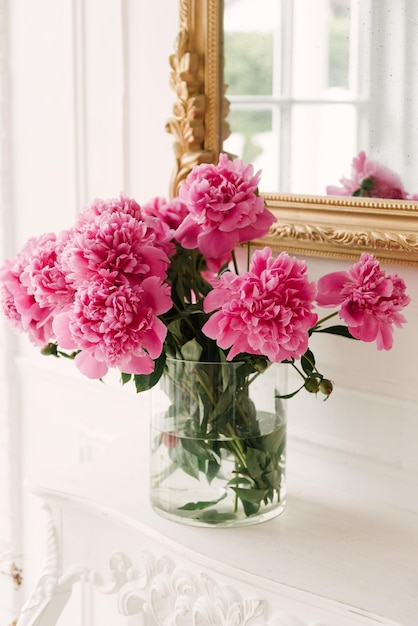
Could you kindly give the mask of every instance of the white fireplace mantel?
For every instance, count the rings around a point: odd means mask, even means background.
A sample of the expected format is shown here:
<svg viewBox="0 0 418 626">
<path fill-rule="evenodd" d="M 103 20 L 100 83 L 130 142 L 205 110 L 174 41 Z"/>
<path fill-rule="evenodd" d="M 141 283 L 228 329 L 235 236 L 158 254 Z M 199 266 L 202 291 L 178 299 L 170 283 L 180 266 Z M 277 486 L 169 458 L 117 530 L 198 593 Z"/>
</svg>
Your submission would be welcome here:
<svg viewBox="0 0 418 626">
<path fill-rule="evenodd" d="M 296 441 L 289 441 L 288 462 L 288 509 L 276 519 L 257 525 L 238 528 L 197 528 L 167 521 L 153 512 L 148 502 L 148 475 L 147 436 L 139 433 L 115 441 L 98 461 L 71 467 L 55 468 L 27 480 L 27 488 L 41 498 L 47 514 L 47 545 L 45 562 L 35 589 L 22 610 L 18 626 L 51 626 L 59 623 L 59 617 L 76 581 L 88 581 L 98 592 L 112 596 L 121 615 L 142 615 L 140 623 L 150 625 L 291 626 L 416 625 L 418 617 L 418 510 L 416 477 L 337 453 L 313 448 Z"/>
</svg>

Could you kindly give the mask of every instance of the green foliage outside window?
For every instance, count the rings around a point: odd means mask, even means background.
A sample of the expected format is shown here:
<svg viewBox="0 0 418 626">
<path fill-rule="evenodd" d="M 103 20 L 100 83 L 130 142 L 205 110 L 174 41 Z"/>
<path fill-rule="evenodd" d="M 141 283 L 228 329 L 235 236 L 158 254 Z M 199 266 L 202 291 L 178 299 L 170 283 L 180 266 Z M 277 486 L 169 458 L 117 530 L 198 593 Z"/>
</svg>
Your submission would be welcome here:
<svg viewBox="0 0 418 626">
<path fill-rule="evenodd" d="M 232 109 L 228 117 L 229 123 L 234 132 L 240 132 L 244 137 L 244 142 L 242 154 L 237 155 L 246 162 L 253 162 L 263 151 L 262 147 L 254 139 L 254 135 L 258 133 L 268 132 L 272 130 L 272 114 L 270 110 L 236 110 Z"/>
<path fill-rule="evenodd" d="M 349 59 L 350 37 L 350 14 L 346 7 L 342 7 L 337 4 L 333 5 L 333 18 L 330 25 L 329 40 L 329 87 L 340 87 L 348 89 L 349 85 Z"/>
<path fill-rule="evenodd" d="M 243 32 L 226 32 L 225 37 L 225 57 L 227 61 L 225 65 L 225 81 L 228 86 L 228 94 L 233 95 L 271 95 L 273 86 L 273 33 Z"/>
<path fill-rule="evenodd" d="M 225 32 L 225 60 L 224 79 L 227 86 L 227 96 L 269 96 L 273 94 L 274 41 L 272 32 L 236 32 Z M 349 62 L 350 10 L 345 2 L 331 2 L 332 16 L 329 33 L 329 70 L 328 83 L 330 87 L 339 87 L 348 88 Z M 254 139 L 254 135 L 270 131 L 272 127 L 272 111 L 268 104 L 265 109 L 242 107 L 232 104 L 228 119 L 232 131 L 240 134 L 244 137 L 242 154 L 238 155 L 247 162 L 252 162 L 264 150 Z"/>
<path fill-rule="evenodd" d="M 225 34 L 225 57 L 227 61 L 225 65 L 225 82 L 228 86 L 227 95 L 271 95 L 273 88 L 273 33 L 241 32 L 231 32 Z M 246 162 L 252 162 L 262 152 L 262 148 L 253 140 L 254 134 L 270 131 L 272 127 L 272 114 L 270 110 L 239 109 L 232 107 L 228 118 L 232 131 L 241 133 L 244 137 L 243 153 L 239 155 Z"/>
</svg>

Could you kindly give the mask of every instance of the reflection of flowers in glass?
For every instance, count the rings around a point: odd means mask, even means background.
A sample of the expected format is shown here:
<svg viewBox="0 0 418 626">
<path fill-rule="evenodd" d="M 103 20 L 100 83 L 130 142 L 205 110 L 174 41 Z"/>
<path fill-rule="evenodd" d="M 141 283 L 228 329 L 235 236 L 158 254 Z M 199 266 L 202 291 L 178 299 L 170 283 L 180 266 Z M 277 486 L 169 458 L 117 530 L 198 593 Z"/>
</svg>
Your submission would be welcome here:
<svg viewBox="0 0 418 626">
<path fill-rule="evenodd" d="M 406 321 L 401 311 L 411 300 L 405 293 L 405 282 L 396 274 L 387 275 L 380 267 L 376 259 L 372 255 L 362 254 L 359 262 L 355 264 L 347 271 L 336 272 L 326 275 L 319 279 L 317 301 L 320 306 L 340 306 L 339 316 L 346 322 L 349 331 L 353 337 L 368 342 L 376 341 L 377 349 L 391 349 L 393 341 L 393 326 L 401 327 Z"/>
<path fill-rule="evenodd" d="M 353 158 L 350 178 L 343 177 L 340 179 L 341 187 L 335 186 L 327 186 L 326 191 L 328 195 L 351 196 L 371 197 L 391 199 L 408 199 L 413 200 L 417 198 L 408 194 L 405 190 L 400 176 L 389 168 L 375 160 L 369 158 L 364 151 L 360 151 L 357 156 Z"/>
<path fill-rule="evenodd" d="M 267 247 L 260 251 L 256 251 L 253 255 L 249 271 L 239 275 L 228 272 L 223 273 L 219 280 L 205 298 L 204 307 L 207 312 L 217 309 L 201 330 L 209 337 L 216 340 L 218 346 L 224 349 L 230 348 L 227 359 L 231 360 L 239 353 L 248 353 L 268 356 L 271 361 L 279 362 L 291 358 L 299 359 L 308 347 L 308 330 L 315 325 L 318 317 L 312 310 L 316 292 L 315 284 L 309 282 L 306 272 L 307 268 L 305 263 L 289 256 L 284 252 L 274 259 L 271 250 Z"/>
<path fill-rule="evenodd" d="M 180 441 L 180 437 L 178 433 L 176 432 L 162 432 L 160 436 L 160 440 L 162 444 L 166 447 L 170 449 L 174 449 L 178 446 Z"/>
</svg>

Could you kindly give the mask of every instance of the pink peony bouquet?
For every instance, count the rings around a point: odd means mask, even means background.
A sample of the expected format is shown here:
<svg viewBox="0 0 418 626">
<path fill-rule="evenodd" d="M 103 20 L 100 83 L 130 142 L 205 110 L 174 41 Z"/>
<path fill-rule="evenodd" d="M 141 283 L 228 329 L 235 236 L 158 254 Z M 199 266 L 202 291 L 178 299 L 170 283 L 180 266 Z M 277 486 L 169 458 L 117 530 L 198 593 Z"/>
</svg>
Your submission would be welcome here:
<svg viewBox="0 0 418 626">
<path fill-rule="evenodd" d="M 275 256 L 268 247 L 253 252 L 244 271 L 238 271 L 237 248 L 267 234 L 275 219 L 258 192 L 260 172 L 254 173 L 253 167 L 221 154 L 217 165 L 202 164 L 195 167 L 180 188 L 179 197 L 169 200 L 157 198 L 142 206 L 124 194 L 115 199 L 95 201 L 81 212 L 72 227 L 58 234 L 51 233 L 31 238 L 15 256 L 4 263 L 0 271 L 1 304 L 4 315 L 16 330 L 26 332 L 32 342 L 46 354 L 73 358 L 80 372 L 93 379 L 103 378 L 111 367 L 120 370 L 123 383 L 133 379 L 138 391 L 152 387 L 161 376 L 167 356 L 189 360 L 215 362 L 249 360 L 255 367 L 272 362 L 287 362 L 295 366 L 303 379 L 302 388 L 330 395 L 333 384 L 317 370 L 314 356 L 308 346 L 312 333 L 324 332 L 376 343 L 378 350 L 392 348 L 393 329 L 406 323 L 402 311 L 409 302 L 404 282 L 398 275 L 386 273 L 372 255 L 365 254 L 347 271 L 328 274 L 315 283 L 308 279 L 306 263 L 283 252 Z M 335 308 L 333 312 L 320 319 L 315 306 Z M 366 167 L 365 158 L 358 156 L 359 169 L 368 174 L 377 171 Z M 345 182 L 345 188 L 354 191 L 355 184 Z M 329 325 L 333 317 L 341 318 L 337 325 Z M 389 185 L 402 189 L 396 180 Z"/>
<path fill-rule="evenodd" d="M 342 177 L 339 182 L 341 183 L 342 187 L 332 186 L 325 188 L 328 195 L 368 197 L 390 199 L 411 200 L 416 201 L 418 198 L 417 194 L 410 194 L 405 191 L 402 181 L 399 175 L 386 166 L 375 160 L 369 158 L 364 151 L 360 151 L 357 156 L 353 157 L 351 168 L 351 178 Z"/>
</svg>

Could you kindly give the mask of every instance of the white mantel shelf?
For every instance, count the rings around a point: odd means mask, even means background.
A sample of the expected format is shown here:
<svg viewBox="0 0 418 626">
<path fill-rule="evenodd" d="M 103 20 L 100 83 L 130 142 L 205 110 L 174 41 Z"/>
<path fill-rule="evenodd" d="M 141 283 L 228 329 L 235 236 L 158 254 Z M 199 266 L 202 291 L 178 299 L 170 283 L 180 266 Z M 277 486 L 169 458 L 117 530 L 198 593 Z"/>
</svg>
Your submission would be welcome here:
<svg viewBox="0 0 418 626">
<path fill-rule="evenodd" d="M 165 520 L 151 510 L 148 495 L 148 476 L 147 437 L 143 433 L 116 440 L 97 462 L 53 469 L 28 479 L 27 488 L 42 499 L 50 515 L 47 556 L 37 589 L 24 608 L 18 625 L 50 626 L 55 623 L 74 580 L 88 580 L 100 591 L 116 594 L 122 615 L 144 612 L 147 625 L 196 624 L 290 626 L 345 626 L 356 624 L 418 626 L 418 483 L 415 477 L 338 453 L 318 449 L 292 440 L 288 447 L 288 502 L 286 511 L 276 519 L 256 525 L 238 528 L 196 528 Z M 171 592 L 171 614 L 164 613 L 162 596 Z M 189 621 L 174 621 L 175 611 L 189 611 Z M 189 591 L 179 591 L 178 576 L 189 579 Z M 50 584 L 47 590 L 46 573 Z"/>
</svg>

